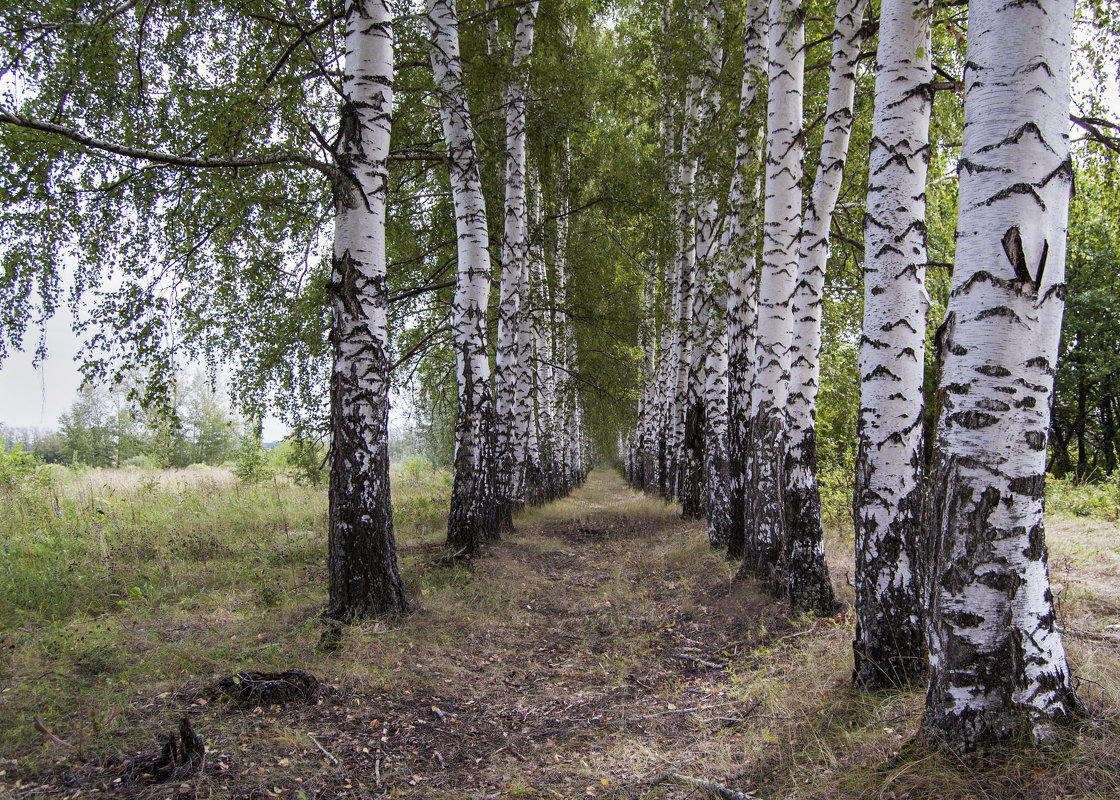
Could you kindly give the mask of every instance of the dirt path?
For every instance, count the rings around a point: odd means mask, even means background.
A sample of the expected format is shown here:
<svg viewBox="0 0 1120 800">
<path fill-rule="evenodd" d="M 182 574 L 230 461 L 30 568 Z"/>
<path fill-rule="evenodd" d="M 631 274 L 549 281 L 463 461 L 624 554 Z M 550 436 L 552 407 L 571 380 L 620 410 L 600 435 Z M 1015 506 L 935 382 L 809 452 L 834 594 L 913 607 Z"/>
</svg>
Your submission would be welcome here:
<svg viewBox="0 0 1120 800">
<path fill-rule="evenodd" d="M 904 797 L 1053 797 L 1055 786 L 1120 772 L 1114 734 L 1101 738 L 1092 769 L 1072 762 L 1041 777 L 1033 761 L 987 777 L 916 779 L 912 761 L 886 766 L 916 729 L 924 687 L 888 696 L 865 696 L 849 689 L 851 618 L 791 618 L 750 582 L 732 582 L 733 568 L 708 547 L 703 525 L 680 520 L 678 508 L 632 493 L 615 474 L 599 472 L 567 499 L 519 515 L 516 529 L 471 569 L 437 568 L 438 536 L 402 547 L 408 589 L 420 608 L 401 622 L 356 626 L 332 654 L 317 652 L 317 605 L 298 610 L 276 632 L 285 650 L 277 666 L 309 670 L 324 682 L 316 702 L 244 709 L 208 701 L 201 676 L 136 701 L 124 714 L 134 734 L 118 745 L 126 755 L 188 714 L 208 744 L 204 771 L 155 787 L 128 781 L 111 752 L 27 780 L 15 796 L 231 797 L 236 798 L 503 797 L 702 797 L 697 788 L 655 780 L 668 771 L 714 781 L 759 798 Z M 834 583 L 845 596 L 845 558 L 833 557 Z"/>
</svg>

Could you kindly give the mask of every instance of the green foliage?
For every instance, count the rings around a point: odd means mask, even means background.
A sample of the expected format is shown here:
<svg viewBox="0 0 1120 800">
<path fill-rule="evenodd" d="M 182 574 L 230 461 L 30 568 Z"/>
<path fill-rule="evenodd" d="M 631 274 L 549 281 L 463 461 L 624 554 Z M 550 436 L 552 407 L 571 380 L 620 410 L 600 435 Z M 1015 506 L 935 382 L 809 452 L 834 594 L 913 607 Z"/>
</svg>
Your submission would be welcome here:
<svg viewBox="0 0 1120 800">
<path fill-rule="evenodd" d="M 269 480 L 273 477 L 268 451 L 264 448 L 261 438 L 260 425 L 254 430 L 248 431 L 240 437 L 235 455 L 235 463 L 234 472 L 239 479 L 246 483 L 258 483 Z"/>
<path fill-rule="evenodd" d="M 0 442 L 0 490 L 9 493 L 15 492 L 34 472 L 39 462 L 33 454 L 25 452 L 20 444 L 8 449 L 4 444 Z"/>
<path fill-rule="evenodd" d="M 1046 485 L 1046 511 L 1081 517 L 1098 517 L 1114 521 L 1120 520 L 1120 485 L 1114 479 L 1106 483 L 1096 482 L 1080 482 L 1073 478 L 1059 478 L 1049 474 Z"/>
<path fill-rule="evenodd" d="M 297 484 L 316 487 L 323 485 L 328 476 L 327 462 L 327 446 L 320 440 L 297 431 L 287 437 L 269 453 L 268 461 L 274 470 L 287 471 Z"/>
<path fill-rule="evenodd" d="M 1120 179 L 1120 166 L 1117 154 L 1090 147 L 1081 153 L 1077 163 L 1078 192 L 1072 201 L 1067 271 L 1066 308 L 1055 383 L 1049 469 L 1057 476 L 1072 476 L 1079 480 L 1101 480 L 1116 472 L 1120 450 L 1120 264 Z"/>
</svg>

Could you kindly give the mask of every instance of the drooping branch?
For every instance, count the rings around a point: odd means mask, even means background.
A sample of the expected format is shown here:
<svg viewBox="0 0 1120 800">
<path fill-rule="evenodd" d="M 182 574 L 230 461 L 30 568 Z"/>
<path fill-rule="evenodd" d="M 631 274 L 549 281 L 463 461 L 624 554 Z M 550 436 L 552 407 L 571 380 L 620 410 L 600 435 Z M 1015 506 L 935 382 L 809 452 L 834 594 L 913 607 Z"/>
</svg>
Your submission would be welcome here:
<svg viewBox="0 0 1120 800">
<path fill-rule="evenodd" d="M 341 183 L 354 183 L 353 177 L 333 165 L 319 161 L 303 154 L 285 151 L 248 156 L 232 157 L 197 157 L 168 153 L 152 149 L 133 147 L 87 135 L 74 128 L 17 114 L 0 105 L 0 123 L 56 135 L 88 148 L 129 158 L 174 166 L 207 169 L 265 168 L 275 166 L 296 165 L 317 170 L 333 181 Z"/>
</svg>

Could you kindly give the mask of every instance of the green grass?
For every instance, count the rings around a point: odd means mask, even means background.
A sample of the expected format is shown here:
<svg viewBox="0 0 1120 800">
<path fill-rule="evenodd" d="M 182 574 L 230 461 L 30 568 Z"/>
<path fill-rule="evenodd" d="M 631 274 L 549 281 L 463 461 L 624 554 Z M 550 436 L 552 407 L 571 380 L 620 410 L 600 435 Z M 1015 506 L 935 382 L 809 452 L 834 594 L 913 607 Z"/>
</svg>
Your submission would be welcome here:
<svg viewBox="0 0 1120 800">
<path fill-rule="evenodd" d="M 92 733 L 100 714 L 106 719 L 140 687 L 192 675 L 236 670 L 244 660 L 247 645 L 259 668 L 292 666 L 283 641 L 318 636 L 315 615 L 325 599 L 327 504 L 325 488 L 303 487 L 283 478 L 258 484 L 243 484 L 226 469 L 73 471 L 55 467 L 29 471 L 0 489 L 0 752 L 17 752 L 43 739 L 33 726 L 33 717 L 68 721 L 78 739 Z M 447 474 L 413 464 L 392 475 L 399 543 L 440 536 L 450 482 Z M 264 630 L 282 628 L 281 641 L 262 646 L 253 643 Z"/>
<path fill-rule="evenodd" d="M 1081 517 L 1099 517 L 1114 521 L 1120 520 L 1120 482 L 1114 478 L 1107 482 L 1080 482 L 1073 479 L 1061 479 L 1047 475 L 1046 497 L 1047 511 Z"/>
</svg>

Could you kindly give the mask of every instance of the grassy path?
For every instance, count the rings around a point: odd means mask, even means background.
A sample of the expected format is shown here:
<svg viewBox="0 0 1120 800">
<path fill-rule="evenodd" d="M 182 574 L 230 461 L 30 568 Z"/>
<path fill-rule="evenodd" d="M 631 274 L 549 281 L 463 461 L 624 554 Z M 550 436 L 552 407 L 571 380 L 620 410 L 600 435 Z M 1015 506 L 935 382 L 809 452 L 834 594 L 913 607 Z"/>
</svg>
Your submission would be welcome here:
<svg viewBox="0 0 1120 800">
<path fill-rule="evenodd" d="M 1099 680 L 1100 691 L 1088 697 L 1099 720 L 1058 754 L 1025 753 L 985 768 L 914 756 L 906 741 L 916 732 L 924 687 L 891 695 L 864 696 L 849 689 L 850 617 L 793 619 L 749 582 L 733 582 L 733 568 L 708 548 L 703 525 L 681 521 L 677 507 L 634 494 L 614 473 L 597 472 L 569 498 L 519 514 L 516 530 L 469 570 L 436 568 L 441 536 L 437 526 L 403 537 L 402 563 L 416 611 L 405 619 L 354 626 L 331 654 L 316 650 L 324 575 L 315 567 L 291 577 L 296 589 L 270 607 L 214 594 L 205 605 L 122 622 L 121 638 L 148 666 L 111 722 L 90 687 L 88 709 L 51 724 L 78 749 L 45 744 L 0 764 L 0 797 L 79 796 L 285 798 L 702 797 L 695 788 L 653 780 L 668 771 L 709 780 L 759 798 L 991 798 L 1120 797 L 1120 738 L 1116 724 L 1120 676 L 1110 671 L 1108 645 L 1072 643 L 1075 658 Z M 1104 631 L 1119 588 L 1102 553 L 1103 531 L 1074 531 L 1055 563 L 1061 579 L 1082 587 L 1073 627 Z M 308 670 L 323 683 L 316 702 L 245 708 L 216 701 L 204 689 L 219 675 L 252 668 Z M 154 787 L 124 778 L 121 761 L 154 750 L 157 735 L 172 730 L 186 713 L 208 745 L 204 772 Z M 835 585 L 845 598 L 850 543 L 830 543 Z"/>
</svg>

